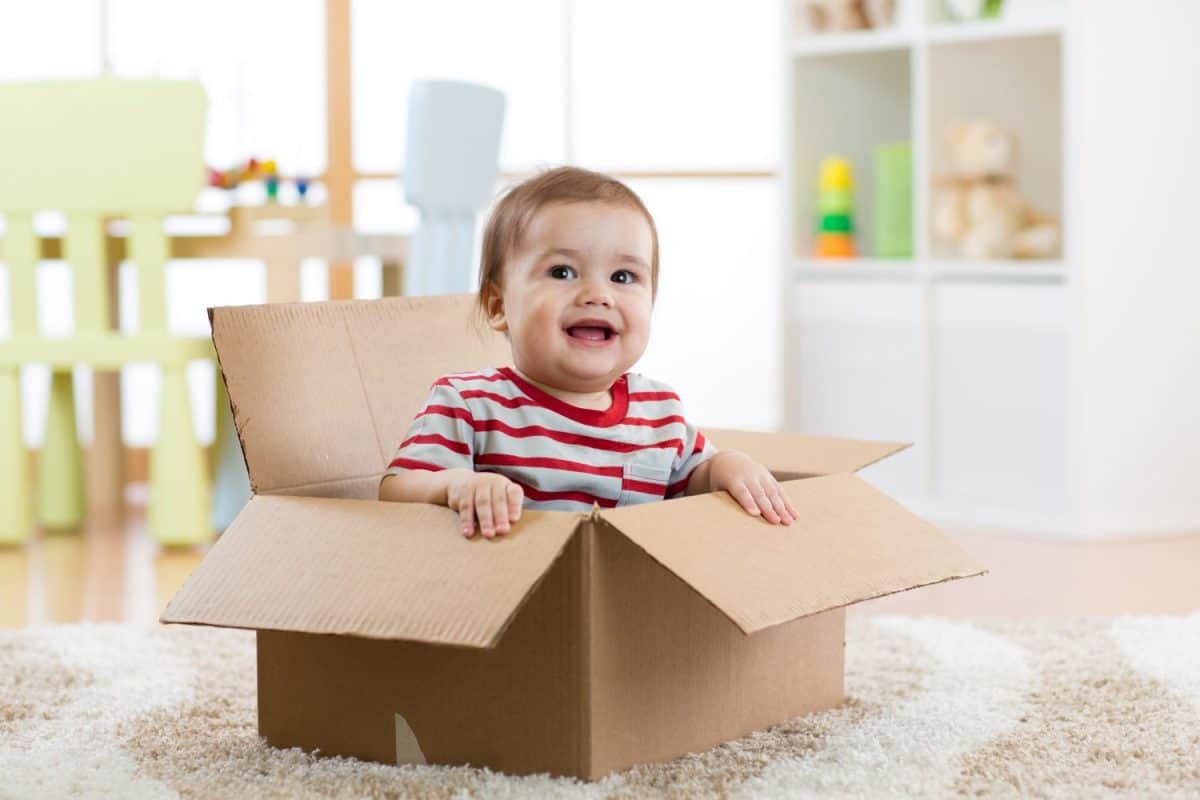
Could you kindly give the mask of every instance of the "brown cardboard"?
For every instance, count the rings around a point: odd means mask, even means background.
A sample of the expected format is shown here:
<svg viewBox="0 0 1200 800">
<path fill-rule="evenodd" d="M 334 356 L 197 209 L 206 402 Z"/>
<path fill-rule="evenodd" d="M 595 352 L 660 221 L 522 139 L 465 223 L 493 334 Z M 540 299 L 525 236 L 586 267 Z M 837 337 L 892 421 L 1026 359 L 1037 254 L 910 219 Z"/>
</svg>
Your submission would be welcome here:
<svg viewBox="0 0 1200 800">
<path fill-rule="evenodd" d="M 844 610 L 840 608 L 783 624 L 748 637 L 722 612 L 624 536 L 601 524 L 590 537 L 593 570 L 590 586 L 591 615 L 588 670 L 590 693 L 590 760 L 582 774 L 592 779 L 640 762 L 659 761 L 704 749 L 786 719 L 838 705 L 843 697 L 843 654 Z"/>
<path fill-rule="evenodd" d="M 773 526 L 746 514 L 723 493 L 582 514 L 526 512 L 510 534 L 495 540 L 463 539 L 448 508 L 374 500 L 382 469 L 438 375 L 506 363 L 504 340 L 475 323 L 469 296 L 213 309 L 209 315 L 255 495 L 161 616 L 161 621 L 258 629 L 260 731 L 270 743 L 389 762 L 469 763 L 517 773 L 540 772 L 594 778 L 639 762 L 671 758 L 842 701 L 844 606 L 875 596 L 982 572 L 982 568 L 940 533 L 850 473 L 897 450 L 903 445 L 719 430 L 707 431 L 718 447 L 745 450 L 780 476 L 820 476 L 783 483 L 801 518 L 790 527 Z"/>
<path fill-rule="evenodd" d="M 878 442 L 809 436 L 791 433 L 769 433 L 705 428 L 704 433 L 718 449 L 738 450 L 750 454 L 773 473 L 778 481 L 856 471 L 910 447 L 905 443 Z"/>
<path fill-rule="evenodd" d="M 425 760 L 435 763 L 476 763 L 514 773 L 541 772 L 594 778 L 634 763 L 665 759 L 708 747 L 790 717 L 835 705 L 842 699 L 844 610 L 836 609 L 747 637 L 723 614 L 631 542 L 600 523 L 584 520 L 578 534 L 533 592 L 495 649 L 443 648 L 422 643 L 263 630 L 259 632 L 260 731 L 273 745 L 318 748 L 324 753 L 393 762 L 396 709 L 401 709 Z M 438 676 L 437 689 L 430 691 L 430 675 Z M 591 615 L 583 606 L 590 597 Z"/>
<path fill-rule="evenodd" d="M 343 301 L 218 308 L 209 310 L 214 339 L 254 492 L 266 494 L 293 493 L 376 499 L 380 473 L 427 397 L 433 381 L 445 374 L 508 363 L 507 342 L 478 319 L 468 297 L 389 298 L 379 301 Z"/>
<path fill-rule="evenodd" d="M 259 729 L 271 744 L 395 763 L 397 713 L 412 730 L 424 758 L 430 763 L 474 763 L 513 773 L 549 772 L 560 775 L 582 775 L 586 707 L 580 666 L 583 636 L 580 575 L 583 541 L 576 537 L 537 587 L 494 649 L 443 647 L 420 642 L 264 631 L 258 633 Z M 481 541 L 473 549 L 492 550 L 493 545 Z"/>
<path fill-rule="evenodd" d="M 530 511 L 514 533 L 499 539 L 470 542 L 445 534 L 455 529 L 455 513 L 446 508 L 427 505 L 300 497 L 254 496 L 170 604 L 171 621 L 241 628 L 335 634 L 479 647 L 493 647 L 519 606 L 564 548 L 578 524 L 572 515 Z"/>
<path fill-rule="evenodd" d="M 890 593 L 977 573 L 979 568 L 947 543 L 942 534 L 855 475 L 840 474 L 780 484 L 799 516 L 791 526 L 771 525 L 749 517 L 731 497 L 724 493 L 685 498 L 662 503 L 605 510 L 599 515 L 725 613 L 747 635 L 793 619 Z"/>
</svg>

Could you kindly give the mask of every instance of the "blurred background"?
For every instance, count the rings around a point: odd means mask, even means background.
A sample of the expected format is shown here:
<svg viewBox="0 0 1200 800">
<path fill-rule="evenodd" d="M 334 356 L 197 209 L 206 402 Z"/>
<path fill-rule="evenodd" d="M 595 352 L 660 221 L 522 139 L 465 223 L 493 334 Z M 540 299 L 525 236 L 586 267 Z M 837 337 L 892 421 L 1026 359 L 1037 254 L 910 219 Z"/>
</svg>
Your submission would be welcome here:
<svg viewBox="0 0 1200 800">
<path fill-rule="evenodd" d="M 989 577 L 868 604 L 866 611 L 1009 616 L 1178 612 L 1200 607 L 1194 568 L 1200 558 L 1200 267 L 1192 235 L 1200 112 L 1191 98 L 1200 56 L 1188 40 L 1200 10 L 1189 1 L 1075 0 L 508 0 L 242 0 L 47 0 L 35 4 L 0 0 L 0 626 L 91 620 L 152 621 L 249 493 L 208 339 L 208 306 L 471 291 L 481 226 L 496 192 L 539 169 L 568 163 L 615 174 L 640 194 L 659 224 L 662 270 L 651 345 L 638 369 L 676 386 L 698 424 L 915 443 L 862 475 L 949 531 L 993 568 Z"/>
</svg>

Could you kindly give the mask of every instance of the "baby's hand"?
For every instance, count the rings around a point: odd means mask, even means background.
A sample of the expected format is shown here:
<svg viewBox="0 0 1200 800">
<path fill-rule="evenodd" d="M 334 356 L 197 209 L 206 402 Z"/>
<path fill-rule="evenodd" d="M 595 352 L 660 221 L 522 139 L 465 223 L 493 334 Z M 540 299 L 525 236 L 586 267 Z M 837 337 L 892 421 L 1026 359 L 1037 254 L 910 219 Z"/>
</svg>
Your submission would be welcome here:
<svg viewBox="0 0 1200 800">
<path fill-rule="evenodd" d="M 750 514 L 762 517 L 771 524 L 781 523 L 787 526 L 797 518 L 797 513 L 785 496 L 773 475 L 764 467 L 742 453 L 731 451 L 722 451 L 713 456 L 709 472 L 709 488 L 714 491 L 725 490 Z"/>
<path fill-rule="evenodd" d="M 520 518 L 523 499 L 523 489 L 501 474 L 465 471 L 461 478 L 456 478 L 447 488 L 447 506 L 458 512 L 461 532 L 468 538 L 474 537 L 477 519 L 480 532 L 487 538 L 508 532 L 511 524 Z"/>
</svg>

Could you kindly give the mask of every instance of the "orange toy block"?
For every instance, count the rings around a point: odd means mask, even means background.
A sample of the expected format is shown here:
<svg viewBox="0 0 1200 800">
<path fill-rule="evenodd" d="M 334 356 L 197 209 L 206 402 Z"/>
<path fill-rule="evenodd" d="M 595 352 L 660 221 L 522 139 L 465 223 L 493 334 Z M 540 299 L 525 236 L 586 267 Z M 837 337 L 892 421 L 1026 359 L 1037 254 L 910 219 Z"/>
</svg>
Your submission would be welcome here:
<svg viewBox="0 0 1200 800">
<path fill-rule="evenodd" d="M 816 240 L 815 256 L 819 258 L 851 258 L 857 255 L 853 239 L 849 234 L 841 233 L 825 233 L 818 236 Z"/>
</svg>

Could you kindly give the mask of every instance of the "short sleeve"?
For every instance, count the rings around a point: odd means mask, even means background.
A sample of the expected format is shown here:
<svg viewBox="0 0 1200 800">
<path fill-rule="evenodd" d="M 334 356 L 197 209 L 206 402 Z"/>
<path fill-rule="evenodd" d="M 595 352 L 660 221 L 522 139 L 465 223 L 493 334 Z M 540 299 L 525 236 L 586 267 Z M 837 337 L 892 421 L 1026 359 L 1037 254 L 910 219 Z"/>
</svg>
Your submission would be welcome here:
<svg viewBox="0 0 1200 800">
<path fill-rule="evenodd" d="M 665 498 L 671 498 L 685 494 L 688 481 L 695 468 L 716 454 L 716 449 L 692 423 L 685 421 L 685 435 L 683 439 L 683 446 L 673 463 Z"/>
<path fill-rule="evenodd" d="M 435 382 L 424 406 L 414 419 L 388 466 L 385 475 L 399 474 L 408 470 L 423 470 L 436 471 L 455 468 L 474 469 L 473 445 L 474 435 L 473 417 L 464 399 L 445 377 Z"/>
</svg>

